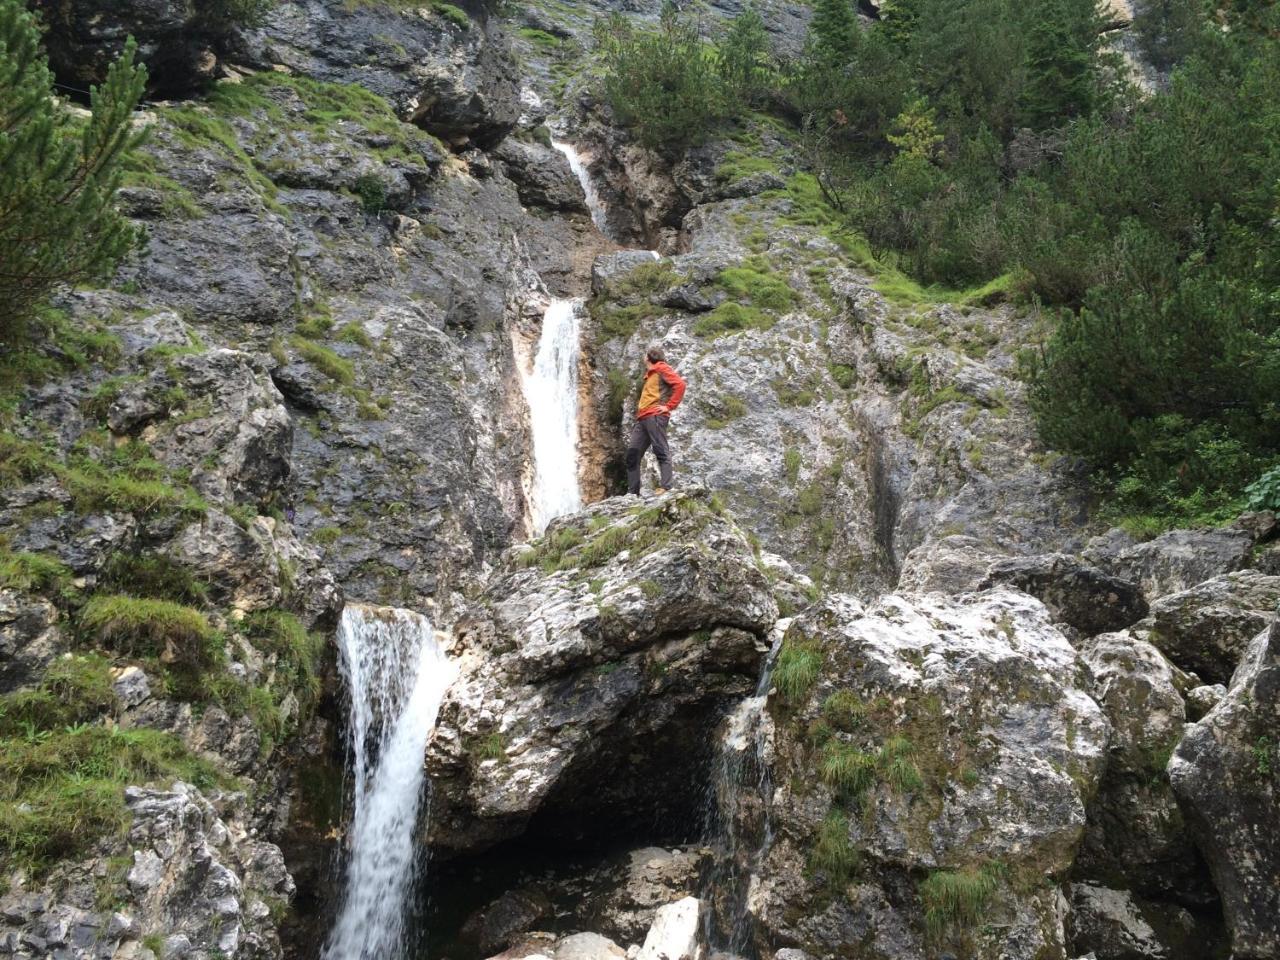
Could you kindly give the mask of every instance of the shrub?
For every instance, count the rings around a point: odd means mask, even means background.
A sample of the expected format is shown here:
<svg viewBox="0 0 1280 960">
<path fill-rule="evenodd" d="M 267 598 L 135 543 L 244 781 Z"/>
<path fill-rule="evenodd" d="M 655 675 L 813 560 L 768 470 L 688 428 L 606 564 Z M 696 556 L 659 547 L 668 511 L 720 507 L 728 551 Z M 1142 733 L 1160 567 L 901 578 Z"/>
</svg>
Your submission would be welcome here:
<svg viewBox="0 0 1280 960">
<path fill-rule="evenodd" d="M 133 63 L 137 46 L 130 40 L 119 60 L 109 68 L 105 82 L 91 94 L 92 117 L 81 122 L 54 100 L 52 77 L 43 54 L 37 21 L 20 0 L 0 0 L 0 343 L 21 339 L 37 305 L 59 286 L 98 279 L 108 274 L 139 237 L 138 231 L 113 206 L 125 159 L 142 141 L 130 120 L 146 81 L 146 69 Z"/>
</svg>

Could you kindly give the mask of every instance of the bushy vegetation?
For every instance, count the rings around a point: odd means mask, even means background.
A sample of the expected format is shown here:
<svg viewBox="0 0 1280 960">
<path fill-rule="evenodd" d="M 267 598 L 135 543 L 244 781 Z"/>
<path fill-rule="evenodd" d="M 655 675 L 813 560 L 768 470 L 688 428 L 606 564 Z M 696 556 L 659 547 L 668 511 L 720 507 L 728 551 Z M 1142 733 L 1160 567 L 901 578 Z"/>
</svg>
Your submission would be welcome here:
<svg viewBox="0 0 1280 960">
<path fill-rule="evenodd" d="M 1268 4 L 1205 6 L 1193 0 L 1165 0 L 1147 5 L 1133 29 L 1152 64 L 1171 71 L 1166 89 L 1147 94 L 1130 87 L 1092 0 L 898 0 L 883 7 L 879 24 L 860 27 L 850 0 L 816 0 L 808 47 L 793 62 L 772 62 L 763 46 L 750 55 L 753 97 L 792 125 L 814 190 L 796 198 L 790 218 L 830 232 L 854 261 L 877 265 L 909 299 L 930 299 L 930 286 L 973 288 L 979 297 L 1032 297 L 1054 319 L 1044 343 L 1025 355 L 1032 405 L 1047 443 L 1091 462 L 1113 519 L 1129 516 L 1150 530 L 1172 523 L 1222 521 L 1244 504 L 1243 489 L 1280 461 L 1280 297 L 1280 102 L 1273 93 L 1280 88 L 1280 10 Z M 669 9 L 657 34 L 605 28 L 606 91 L 618 114 L 651 147 L 674 152 L 746 112 L 745 99 L 726 96 L 725 64 L 736 37 L 762 42 L 740 19 L 713 38 Z M 768 317 L 744 290 L 717 316 L 700 319 L 704 335 L 763 325 Z"/>
<path fill-rule="evenodd" d="M 121 59 L 109 69 L 105 83 L 92 91 L 92 117 L 81 121 L 56 101 L 36 19 L 19 0 L 0 0 L 0 344 L 12 345 L 27 336 L 38 305 L 59 286 L 104 277 L 137 240 L 137 230 L 112 207 L 125 159 L 140 140 L 129 119 L 147 81 L 145 69 L 134 64 L 135 46 L 129 42 Z"/>
</svg>

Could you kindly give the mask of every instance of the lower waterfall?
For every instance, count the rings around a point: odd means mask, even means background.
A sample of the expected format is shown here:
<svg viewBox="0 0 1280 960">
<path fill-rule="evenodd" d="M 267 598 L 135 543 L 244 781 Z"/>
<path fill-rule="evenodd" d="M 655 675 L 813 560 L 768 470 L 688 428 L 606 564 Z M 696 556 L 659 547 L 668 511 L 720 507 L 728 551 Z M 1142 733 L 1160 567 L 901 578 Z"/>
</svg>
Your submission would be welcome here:
<svg viewBox="0 0 1280 960">
<path fill-rule="evenodd" d="M 739 957 L 756 956 L 751 940 L 749 897 L 751 881 L 772 842 L 772 825 L 769 815 L 772 785 L 765 743 L 771 726 L 764 724 L 773 670 L 790 619 L 782 619 L 774 626 L 771 643 L 754 695 L 741 701 L 726 718 L 707 794 L 705 835 L 717 848 L 715 865 L 705 879 L 702 897 L 710 905 L 704 916 L 703 935 L 713 951 Z M 736 818 L 745 789 L 755 794 L 761 806 L 757 835 L 749 846 L 742 843 Z"/>
<path fill-rule="evenodd" d="M 349 857 L 338 915 L 322 954 L 323 960 L 394 960 L 408 954 L 404 940 L 404 918 L 419 856 L 415 830 L 424 787 L 423 756 L 445 691 L 457 669 L 444 655 L 428 618 L 403 609 L 348 605 L 343 612 L 337 637 L 341 672 L 350 697 L 349 732 L 354 805 L 348 836 Z"/>
<path fill-rule="evenodd" d="M 577 453 L 579 402 L 578 387 L 580 343 L 579 301 L 553 298 L 545 312 L 531 372 L 522 373 L 522 386 L 529 409 L 533 449 L 534 475 L 529 499 L 533 533 L 540 534 L 552 519 L 582 509 Z"/>
</svg>

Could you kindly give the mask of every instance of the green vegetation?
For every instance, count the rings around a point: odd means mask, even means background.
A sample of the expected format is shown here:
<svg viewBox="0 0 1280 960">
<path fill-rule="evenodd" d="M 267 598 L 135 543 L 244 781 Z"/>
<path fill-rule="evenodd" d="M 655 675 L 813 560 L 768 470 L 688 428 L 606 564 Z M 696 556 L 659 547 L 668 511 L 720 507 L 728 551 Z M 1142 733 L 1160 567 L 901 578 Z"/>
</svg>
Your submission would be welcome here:
<svg viewBox="0 0 1280 960">
<path fill-rule="evenodd" d="M 747 414 L 748 410 L 745 402 L 739 398 L 731 395 L 725 395 L 713 399 L 708 402 L 711 412 L 707 420 L 707 426 L 711 429 L 722 429 L 734 421 L 743 417 Z"/>
<path fill-rule="evenodd" d="M 209 588 L 207 583 L 195 577 L 189 570 L 158 554 L 118 552 L 107 558 L 99 573 L 99 588 L 155 599 L 175 601 L 186 604 L 202 604 L 207 601 Z"/>
<path fill-rule="evenodd" d="M 783 464 L 784 474 L 788 483 L 794 486 L 798 479 L 800 470 L 802 463 L 802 458 L 800 453 L 796 448 L 789 447 L 784 450 L 783 457 Z"/>
<path fill-rule="evenodd" d="M 828 696 L 822 705 L 822 713 L 827 722 L 838 731 L 851 732 L 861 725 L 867 709 L 862 701 L 850 690 L 840 690 Z"/>
<path fill-rule="evenodd" d="M 471 25 L 470 19 L 466 12 L 456 5 L 438 0 L 432 0 L 431 7 L 437 14 L 443 17 L 455 26 L 463 30 L 469 29 Z"/>
<path fill-rule="evenodd" d="M 1274 5 L 1230 4 L 1210 12 L 1193 0 L 1169 0 L 1147 6 L 1133 29 L 1150 58 L 1173 73 L 1167 89 L 1147 95 L 1130 89 L 1091 0 L 895 0 L 871 29 L 860 29 L 848 0 L 816 2 L 809 45 L 793 62 L 775 66 L 753 53 L 752 83 L 791 128 L 807 170 L 764 198 L 788 201 L 780 222 L 813 227 L 835 242 L 850 261 L 877 272 L 877 289 L 898 304 L 987 303 L 1004 298 L 1033 298 L 1048 308 L 1045 340 L 1024 356 L 1032 406 L 1046 442 L 1092 463 L 1107 519 L 1149 532 L 1174 524 L 1223 522 L 1246 504 L 1244 489 L 1280 464 L 1280 365 L 1274 362 L 1280 329 L 1280 235 L 1274 228 L 1280 209 L 1280 100 L 1279 10 Z M 672 153 L 716 128 L 745 141 L 731 123 L 749 115 L 726 102 L 721 67 L 738 22 L 714 39 L 669 9 L 656 33 L 630 32 L 615 24 L 604 30 L 605 91 L 645 144 Z M 733 301 L 697 321 L 702 336 L 767 327 L 781 305 L 764 305 L 731 276 Z M 757 148 L 729 152 L 719 176 L 730 181 L 777 166 Z M 851 384 L 851 371 L 832 372 L 842 386 Z"/>
<path fill-rule="evenodd" d="M 854 746 L 832 738 L 825 742 L 819 771 L 823 781 L 837 790 L 842 799 L 855 803 L 860 802 L 862 795 L 878 780 L 901 792 L 919 790 L 924 784 L 923 778 L 914 761 L 914 747 L 905 737 L 893 737 L 872 754 Z M 850 702 L 833 700 L 839 693 L 823 703 L 824 715 L 838 729 L 850 728 L 862 715 L 853 711 Z"/>
<path fill-rule="evenodd" d="M 292 344 L 304 358 L 308 362 L 325 376 L 339 384 L 349 386 L 355 382 L 355 371 L 352 362 L 340 356 L 331 349 L 300 336 L 296 336 L 291 339 Z"/>
<path fill-rule="evenodd" d="M 488 760 L 505 761 L 507 744 L 505 735 L 499 731 L 494 731 L 488 735 L 473 742 L 471 752 L 477 762 Z"/>
<path fill-rule="evenodd" d="M 10 553 L 7 549 L 0 549 L 0 586 L 10 589 L 48 594 L 62 593 L 71 586 L 72 572 L 57 558 L 29 552 Z"/>
<path fill-rule="evenodd" d="M 773 675 L 773 682 L 785 701 L 794 705 L 807 693 L 817 679 L 822 667 L 824 657 L 822 649 L 816 642 L 807 640 L 793 640 L 788 637 L 780 651 Z"/>
<path fill-rule="evenodd" d="M 979 924 L 1005 872 L 1002 865 L 992 862 L 980 868 L 955 871 L 934 871 L 919 884 L 919 894 L 924 907 L 926 928 L 931 937 L 940 938 L 957 929 L 971 929 Z"/>
<path fill-rule="evenodd" d="M 829 812 L 819 828 L 815 844 L 809 859 L 810 869 L 826 873 L 829 886 L 836 889 L 841 888 L 850 880 L 859 865 L 859 855 L 849 839 L 849 820 L 843 812 L 834 809 Z"/>
<path fill-rule="evenodd" d="M 222 639 L 200 611 L 171 601 L 139 598 L 116 594 L 95 596 L 88 601 L 80 612 L 80 627 L 110 648 L 128 656 L 160 657 L 198 667 L 208 666 L 217 661 Z"/>
<path fill-rule="evenodd" d="M 103 712 L 115 709 L 109 662 L 96 655 L 56 660 L 38 688 L 0 696 L 0 858 L 8 864 L 40 872 L 58 860 L 87 852 L 102 835 L 123 832 L 129 821 L 123 795 L 125 785 L 179 778 L 205 787 L 219 781 L 212 765 L 191 755 L 177 736 L 152 730 L 126 730 L 89 723 Z"/>
<path fill-rule="evenodd" d="M 126 160 L 142 139 L 129 120 L 146 83 L 146 69 L 133 63 L 137 46 L 129 41 L 121 58 L 109 68 L 105 82 L 93 93 L 91 118 L 80 121 L 53 99 L 53 78 L 40 45 L 40 30 L 36 18 L 20 0 L 0 0 L 0 342 L 7 350 L 28 336 L 39 305 L 59 286 L 103 278 L 140 237 L 137 230 L 115 210 L 114 199 Z"/>
</svg>

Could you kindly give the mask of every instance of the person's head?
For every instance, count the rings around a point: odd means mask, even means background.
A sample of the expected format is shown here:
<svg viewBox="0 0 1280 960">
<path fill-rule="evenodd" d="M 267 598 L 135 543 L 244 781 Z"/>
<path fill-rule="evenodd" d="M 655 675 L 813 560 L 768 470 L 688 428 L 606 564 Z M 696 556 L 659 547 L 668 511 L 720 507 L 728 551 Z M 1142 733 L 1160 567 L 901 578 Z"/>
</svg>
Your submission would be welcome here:
<svg viewBox="0 0 1280 960">
<path fill-rule="evenodd" d="M 646 352 L 646 358 L 649 364 L 653 364 L 665 361 L 665 354 L 661 346 L 654 344 L 649 347 Z"/>
</svg>

